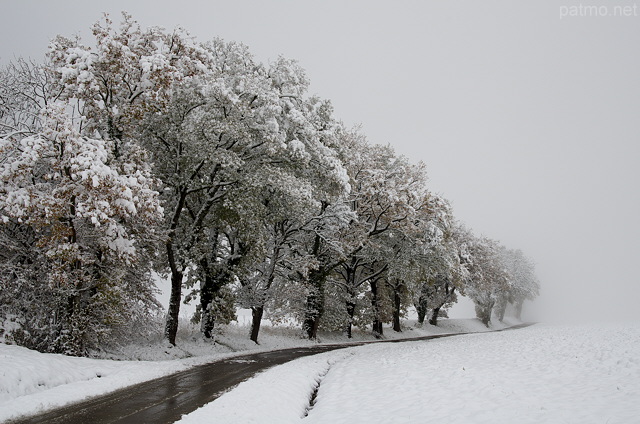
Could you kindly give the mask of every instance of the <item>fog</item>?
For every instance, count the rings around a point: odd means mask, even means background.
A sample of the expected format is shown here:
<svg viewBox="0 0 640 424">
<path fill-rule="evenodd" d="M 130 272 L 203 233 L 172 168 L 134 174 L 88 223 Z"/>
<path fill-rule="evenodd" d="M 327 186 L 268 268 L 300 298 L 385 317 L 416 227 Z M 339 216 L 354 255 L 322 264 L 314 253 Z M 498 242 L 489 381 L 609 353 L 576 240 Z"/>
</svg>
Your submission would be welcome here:
<svg viewBox="0 0 640 424">
<path fill-rule="evenodd" d="M 144 26 L 159 25 L 169 29 L 181 25 L 202 41 L 215 37 L 247 43 L 260 60 L 267 61 L 281 55 L 297 59 L 312 79 L 311 91 L 334 102 L 336 115 L 350 125 L 359 125 L 372 143 L 388 143 L 413 160 L 423 160 L 429 168 L 430 188 L 451 200 L 456 216 L 478 233 L 494 238 L 511 248 L 520 248 L 536 262 L 543 293 L 535 307 L 539 319 L 613 318 L 640 319 L 640 308 L 635 306 L 639 290 L 636 265 L 639 252 L 640 160 L 640 12 L 629 2 L 589 3 L 589 10 L 577 2 L 535 1 L 524 2 L 502 1 L 300 1 L 110 1 L 108 6 L 94 1 L 3 2 L 0 18 L 0 63 L 5 64 L 17 55 L 41 59 L 49 39 L 57 34 L 82 36 L 88 42 L 89 27 L 106 11 L 117 21 L 121 9 L 129 12 Z"/>
</svg>

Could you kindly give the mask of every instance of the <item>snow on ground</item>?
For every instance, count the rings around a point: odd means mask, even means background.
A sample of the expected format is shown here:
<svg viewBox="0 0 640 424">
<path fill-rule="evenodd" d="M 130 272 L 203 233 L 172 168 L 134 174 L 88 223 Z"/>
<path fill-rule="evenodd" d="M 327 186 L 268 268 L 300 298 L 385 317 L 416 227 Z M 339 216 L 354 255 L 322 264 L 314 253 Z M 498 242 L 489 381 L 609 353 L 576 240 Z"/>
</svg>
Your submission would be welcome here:
<svg viewBox="0 0 640 424">
<path fill-rule="evenodd" d="M 219 423 L 298 423 L 304 415 L 309 403 L 309 398 L 315 387 L 325 373 L 337 362 L 342 361 L 353 354 L 352 348 L 345 349 L 306 357 L 268 370 L 238 387 L 207 406 L 203 407 L 184 417 L 178 422 L 182 424 Z M 370 421 L 374 423 L 382 421 Z"/>
<path fill-rule="evenodd" d="M 379 422 L 390 423 L 536 423 L 625 424 L 638 423 L 640 409 L 640 323 L 580 326 L 542 325 L 506 332 L 467 335 L 430 341 L 367 345 L 300 359 L 268 370 L 241 384 L 215 401 L 184 417 L 180 424 L 223 423 L 347 423 L 351 424 Z M 315 403 L 306 416 L 305 410 L 317 381 L 321 381 Z"/>
<path fill-rule="evenodd" d="M 154 362 L 150 361 L 118 361 L 71 357 L 52 354 L 44 354 L 21 347 L 10 345 L 0 344 L 0 422 L 25 414 L 32 414 L 76 401 L 110 392 L 119 388 L 167 375 L 187 368 L 200 362 L 207 362 L 206 358 Z"/>
<path fill-rule="evenodd" d="M 102 359 L 78 358 L 51 354 L 44 354 L 20 347 L 0 343 L 0 422 L 25 414 L 33 414 L 98 395 L 107 393 L 123 387 L 173 373 L 197 365 L 246 353 L 313 345 L 318 343 L 303 339 L 300 328 L 263 326 L 260 337 L 261 344 L 257 345 L 248 339 L 249 325 L 240 321 L 235 325 L 219 326 L 214 340 L 204 340 L 195 327 L 182 323 L 178 336 L 178 347 L 169 347 L 159 334 L 157 339 L 97 353 Z M 417 329 L 411 321 L 405 323 L 405 331 L 397 334 L 387 328 L 385 338 L 419 337 L 424 335 L 489 330 L 476 320 L 442 320 L 439 327 L 427 325 Z M 320 343 L 336 343 L 374 339 L 369 332 L 354 331 L 354 338 L 349 340 L 339 333 L 319 333 Z M 501 328 L 505 325 L 497 324 L 494 328 Z M 303 395 L 306 399 L 306 390 Z"/>
</svg>

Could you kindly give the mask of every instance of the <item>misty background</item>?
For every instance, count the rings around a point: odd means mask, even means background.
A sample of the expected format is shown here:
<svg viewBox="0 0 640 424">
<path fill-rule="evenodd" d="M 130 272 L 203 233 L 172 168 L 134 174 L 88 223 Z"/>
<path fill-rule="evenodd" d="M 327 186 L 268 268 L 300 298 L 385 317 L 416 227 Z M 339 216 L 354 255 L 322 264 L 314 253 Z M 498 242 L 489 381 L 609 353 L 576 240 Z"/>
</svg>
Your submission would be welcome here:
<svg viewBox="0 0 640 424">
<path fill-rule="evenodd" d="M 107 11 L 116 23 L 124 9 L 143 26 L 183 27 L 201 42 L 216 37 L 246 43 L 259 60 L 267 62 L 281 55 L 298 60 L 311 78 L 311 92 L 332 100 L 336 116 L 349 125 L 360 125 L 371 143 L 392 144 L 399 153 L 427 163 L 431 190 L 442 194 L 452 202 L 456 217 L 479 233 L 498 240 L 510 248 L 519 248 L 536 263 L 542 291 L 529 316 L 538 319 L 566 319 L 607 318 L 640 319 L 638 266 L 640 230 L 640 10 L 633 2 L 621 0 L 583 3 L 596 9 L 583 10 L 576 1 L 352 1 L 230 1 L 160 0 L 99 2 L 63 0 L 0 0 L 0 63 L 2 67 L 18 56 L 41 61 L 51 37 L 79 35 L 87 45 L 91 45 L 90 26 Z M 629 7 L 629 15 L 615 15 L 617 8 Z"/>
</svg>

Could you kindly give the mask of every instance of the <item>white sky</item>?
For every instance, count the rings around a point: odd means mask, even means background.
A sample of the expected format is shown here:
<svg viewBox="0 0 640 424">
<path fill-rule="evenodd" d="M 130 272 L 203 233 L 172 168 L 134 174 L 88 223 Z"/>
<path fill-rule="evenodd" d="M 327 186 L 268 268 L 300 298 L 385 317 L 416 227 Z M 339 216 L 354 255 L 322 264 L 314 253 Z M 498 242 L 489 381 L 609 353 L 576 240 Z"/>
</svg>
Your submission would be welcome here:
<svg viewBox="0 0 640 424">
<path fill-rule="evenodd" d="M 592 313 L 599 317 L 623 312 L 640 320 L 640 309 L 636 305 L 640 289 L 635 267 L 639 257 L 640 167 L 640 7 L 628 9 L 631 16 L 601 16 L 619 6 L 635 6 L 631 0 L 584 2 L 599 9 L 594 17 L 576 1 L 480 1 L 469 0 L 415 1 L 211 1 L 70 1 L 0 0 L 0 63 L 5 64 L 15 56 L 41 58 L 51 37 L 80 34 L 88 42 L 88 29 L 106 10 L 117 20 L 122 9 L 129 12 L 144 26 L 158 25 L 170 29 L 180 24 L 202 41 L 215 37 L 245 42 L 263 62 L 281 55 L 299 60 L 311 78 L 313 92 L 332 100 L 338 117 L 349 124 L 360 124 L 371 142 L 392 144 L 401 153 L 428 164 L 431 188 L 451 200 L 457 216 L 476 231 L 523 250 L 536 261 L 543 286 L 543 303 L 558 311 L 560 305 L 581 314 Z M 583 16 L 559 18 L 562 11 Z"/>
</svg>

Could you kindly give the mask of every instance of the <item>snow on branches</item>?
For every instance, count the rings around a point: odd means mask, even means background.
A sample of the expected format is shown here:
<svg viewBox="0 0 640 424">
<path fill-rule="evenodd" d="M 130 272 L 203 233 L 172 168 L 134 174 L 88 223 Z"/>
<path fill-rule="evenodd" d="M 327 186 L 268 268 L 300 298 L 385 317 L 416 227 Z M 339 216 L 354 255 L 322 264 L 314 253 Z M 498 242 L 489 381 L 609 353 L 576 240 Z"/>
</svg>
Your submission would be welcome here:
<svg viewBox="0 0 640 424">
<path fill-rule="evenodd" d="M 57 256 L 57 246 L 79 243 L 77 225 L 81 221 L 92 226 L 92 231 L 102 233 L 97 240 L 103 252 L 114 255 L 130 263 L 136 258 L 134 243 L 125 223 L 133 218 L 151 224 L 162 216 L 162 210 L 150 171 L 139 164 L 123 161 L 118 163 L 113 160 L 109 140 L 85 138 L 77 130 L 66 113 L 63 105 L 51 105 L 42 112 L 42 129 L 40 133 L 16 140 L 12 136 L 0 140 L 0 153 L 2 157 L 2 165 L 0 169 L 1 192 L 0 203 L 1 219 L 5 222 L 14 219 L 42 232 L 41 245 L 51 246 L 46 255 Z"/>
<path fill-rule="evenodd" d="M 36 274 L 40 280 L 29 284 L 45 284 L 44 290 L 54 290 L 62 303 L 69 302 L 63 313 L 58 311 L 59 319 L 51 329 L 50 349 L 82 354 L 88 342 L 79 336 L 73 343 L 67 341 L 55 347 L 63 333 L 70 331 L 63 322 L 86 312 L 87 304 L 109 291 L 116 289 L 122 298 L 127 297 L 125 288 L 133 282 L 120 280 L 130 272 L 121 269 L 137 263 L 141 270 L 149 268 L 142 258 L 139 246 L 154 238 L 154 229 L 163 212 L 155 186 L 155 181 L 143 160 L 144 155 L 133 147 L 127 159 L 114 160 L 109 140 L 88 138 L 80 134 L 67 112 L 64 104 L 52 104 L 43 110 L 41 116 L 41 131 L 22 138 L 10 135 L 0 139 L 0 217 L 5 235 L 27 235 L 34 240 L 33 250 L 42 256 L 33 264 L 42 267 Z M 16 251 L 10 262 L 3 263 L 9 273 L 2 278 L 19 285 L 30 254 Z M 134 299 L 140 294 L 131 293 Z M 93 293 L 89 298 L 83 294 Z"/>
</svg>

